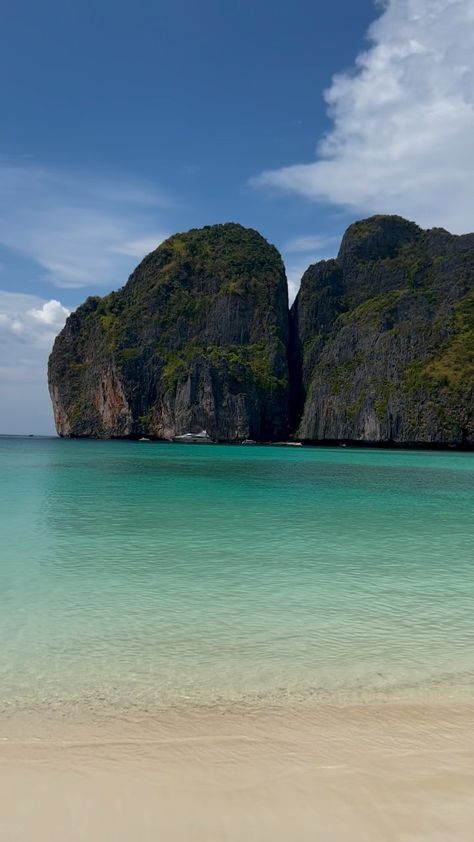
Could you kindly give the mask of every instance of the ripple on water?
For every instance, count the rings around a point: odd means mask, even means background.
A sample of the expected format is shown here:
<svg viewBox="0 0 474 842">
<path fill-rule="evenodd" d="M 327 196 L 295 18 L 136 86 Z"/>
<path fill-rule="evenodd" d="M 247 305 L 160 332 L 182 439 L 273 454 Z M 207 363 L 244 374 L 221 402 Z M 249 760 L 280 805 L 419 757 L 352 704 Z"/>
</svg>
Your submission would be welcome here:
<svg viewBox="0 0 474 842">
<path fill-rule="evenodd" d="M 388 698 L 463 697 L 472 691 L 473 600 L 472 553 L 473 540 L 474 454 L 230 447 L 190 448 L 168 445 L 141 447 L 133 443 L 1 439 L 0 444 L 0 528 L 2 536 L 2 563 L 0 567 L 1 702 L 4 713 L 47 708 L 58 712 L 155 710 L 171 705 L 265 705 L 332 701 L 344 703 Z"/>
</svg>

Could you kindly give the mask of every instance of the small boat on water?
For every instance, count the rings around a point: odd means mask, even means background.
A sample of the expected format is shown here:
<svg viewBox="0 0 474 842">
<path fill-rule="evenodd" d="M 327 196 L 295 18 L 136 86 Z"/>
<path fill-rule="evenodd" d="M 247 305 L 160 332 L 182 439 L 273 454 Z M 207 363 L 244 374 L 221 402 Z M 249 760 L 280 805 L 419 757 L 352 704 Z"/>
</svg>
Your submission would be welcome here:
<svg viewBox="0 0 474 842">
<path fill-rule="evenodd" d="M 150 438 L 145 437 L 141 437 L 140 439 L 139 437 L 139 442 L 149 442 L 150 440 Z"/>
<path fill-rule="evenodd" d="M 185 434 L 177 436 L 172 437 L 172 441 L 178 443 L 190 443 L 194 444 L 211 443 L 215 443 L 213 439 L 208 434 L 206 430 L 202 430 L 201 432 L 197 433 L 193 433 L 189 432 Z"/>
<path fill-rule="evenodd" d="M 251 439 L 246 439 L 241 442 L 242 445 L 256 445 L 256 441 Z"/>
</svg>

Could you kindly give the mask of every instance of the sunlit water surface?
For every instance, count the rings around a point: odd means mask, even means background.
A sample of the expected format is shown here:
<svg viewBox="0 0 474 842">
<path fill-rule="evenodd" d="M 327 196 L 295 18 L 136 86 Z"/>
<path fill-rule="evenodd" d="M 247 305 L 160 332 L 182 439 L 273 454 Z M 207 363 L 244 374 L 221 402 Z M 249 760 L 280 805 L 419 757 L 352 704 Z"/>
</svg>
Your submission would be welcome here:
<svg viewBox="0 0 474 842">
<path fill-rule="evenodd" d="M 474 454 L 366 450 L 187 445 L 0 438 L 0 706 L 3 711 L 148 711 L 172 704 L 276 704 L 309 700 L 363 700 L 382 697 L 398 698 L 457 697 L 472 693 L 474 630 Z"/>
</svg>

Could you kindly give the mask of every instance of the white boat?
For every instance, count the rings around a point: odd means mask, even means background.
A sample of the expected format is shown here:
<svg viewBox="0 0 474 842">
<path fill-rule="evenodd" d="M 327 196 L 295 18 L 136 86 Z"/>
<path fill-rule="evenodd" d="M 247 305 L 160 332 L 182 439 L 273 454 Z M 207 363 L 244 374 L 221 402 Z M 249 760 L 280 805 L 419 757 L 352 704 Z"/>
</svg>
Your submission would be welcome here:
<svg viewBox="0 0 474 842">
<path fill-rule="evenodd" d="M 242 445 L 256 445 L 256 441 L 251 439 L 246 439 L 242 441 Z"/>
<path fill-rule="evenodd" d="M 171 441 L 178 443 L 214 443 L 214 441 L 208 434 L 206 430 L 202 430 L 201 432 L 197 433 L 193 433 L 189 432 L 185 434 L 173 437 Z"/>
</svg>

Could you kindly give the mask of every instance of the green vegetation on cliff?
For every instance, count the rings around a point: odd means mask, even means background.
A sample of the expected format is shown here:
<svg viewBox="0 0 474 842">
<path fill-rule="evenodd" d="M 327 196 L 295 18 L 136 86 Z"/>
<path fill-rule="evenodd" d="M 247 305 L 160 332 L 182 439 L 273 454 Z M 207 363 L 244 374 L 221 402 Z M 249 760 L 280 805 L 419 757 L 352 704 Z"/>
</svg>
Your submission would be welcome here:
<svg viewBox="0 0 474 842">
<path fill-rule="evenodd" d="M 286 280 L 280 254 L 255 231 L 235 224 L 215 225 L 172 236 L 142 261 L 123 288 L 102 298 L 91 297 L 71 315 L 57 339 L 49 362 L 49 381 L 58 433 L 69 436 L 151 436 L 163 438 L 205 427 L 218 440 L 233 441 L 245 438 L 276 440 L 293 433 L 308 441 L 347 440 L 366 442 L 473 445 L 474 441 L 474 235 L 454 236 L 441 229 L 424 230 L 399 216 L 377 216 L 352 224 L 344 235 L 338 257 L 309 266 L 289 315 Z"/>
<path fill-rule="evenodd" d="M 313 440 L 351 440 L 402 443 L 440 443 L 466 444 L 474 441 L 474 235 L 454 236 L 441 229 L 424 230 L 400 217 L 379 216 L 351 225 L 343 239 L 337 260 L 313 265 L 306 272 L 291 314 L 293 329 L 293 367 L 301 366 L 300 389 L 297 397 L 300 413 L 299 436 Z"/>
<path fill-rule="evenodd" d="M 102 298 L 90 298 L 70 318 L 55 344 L 49 367 L 49 378 L 58 429 L 62 435 L 149 435 L 164 437 L 203 427 L 216 437 L 228 440 L 248 437 L 271 438 L 287 435 L 288 387 L 287 342 L 288 305 L 285 272 L 279 253 L 256 232 L 235 224 L 211 226 L 172 236 L 142 261 L 123 288 Z"/>
</svg>

